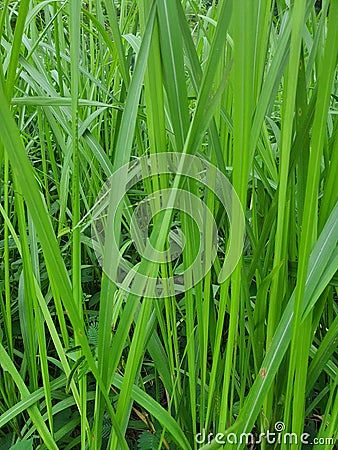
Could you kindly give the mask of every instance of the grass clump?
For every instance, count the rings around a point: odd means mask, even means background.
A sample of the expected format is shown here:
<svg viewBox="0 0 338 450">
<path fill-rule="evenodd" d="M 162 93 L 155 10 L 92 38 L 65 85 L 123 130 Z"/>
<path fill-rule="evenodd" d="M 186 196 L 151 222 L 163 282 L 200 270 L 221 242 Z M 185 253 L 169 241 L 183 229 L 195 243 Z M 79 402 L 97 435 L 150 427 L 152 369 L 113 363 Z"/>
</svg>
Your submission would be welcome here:
<svg viewBox="0 0 338 450">
<path fill-rule="evenodd" d="M 247 442 L 239 437 L 249 434 L 253 448 L 302 448 L 301 437 L 328 450 L 336 445 L 338 422 L 337 216 L 338 212 L 336 183 L 338 162 L 337 103 L 338 6 L 336 1 L 230 0 L 204 2 L 193 0 L 123 0 L 119 2 L 6 0 L 1 3 L 0 104 L 1 233 L 0 322 L 0 448 L 97 449 L 185 449 L 244 448 Z M 155 263 L 141 255 L 133 244 L 132 212 L 156 191 L 180 192 L 168 212 L 161 197 L 153 197 L 149 209 L 148 241 L 160 252 L 168 248 L 169 230 L 173 245 L 185 243 L 182 253 Z M 207 160 L 208 182 L 162 169 L 150 174 L 146 163 L 141 167 L 143 176 L 126 187 L 125 165 L 150 157 L 162 161 L 174 153 Z M 128 294 L 106 274 L 117 269 L 119 257 L 108 236 L 113 236 L 123 250 L 127 267 L 147 276 L 181 283 L 181 291 L 173 292 L 169 285 L 154 299 L 139 276 Z M 113 185 L 106 208 L 102 261 L 98 257 L 90 226 L 100 189 L 119 170 L 121 182 Z M 240 216 L 227 214 L 218 194 L 219 172 L 231 182 L 245 216 L 245 244 L 239 231 Z M 231 239 L 233 246 L 243 252 L 230 276 L 220 277 Z M 206 206 L 199 222 L 190 217 L 195 210 L 180 189 L 188 192 Z M 196 283 L 188 269 L 194 261 L 198 270 L 211 266 Z M 218 230 L 218 245 L 213 256 L 212 218 Z M 206 242 L 203 252 L 198 253 L 201 235 Z M 276 433 L 275 442 L 268 439 L 268 433 Z M 124 200 L 112 208 L 121 194 Z"/>
</svg>

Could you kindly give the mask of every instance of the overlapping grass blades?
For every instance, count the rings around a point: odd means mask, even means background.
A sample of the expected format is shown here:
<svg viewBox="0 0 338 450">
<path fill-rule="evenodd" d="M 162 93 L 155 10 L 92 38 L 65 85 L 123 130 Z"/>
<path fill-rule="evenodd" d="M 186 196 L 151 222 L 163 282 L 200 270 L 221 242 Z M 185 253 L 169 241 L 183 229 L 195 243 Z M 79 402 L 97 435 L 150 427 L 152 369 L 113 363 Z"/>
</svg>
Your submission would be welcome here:
<svg viewBox="0 0 338 450">
<path fill-rule="evenodd" d="M 222 447 L 214 436 L 273 431 L 276 421 L 283 421 L 287 431 L 299 435 L 304 431 L 323 439 L 321 448 L 331 449 L 337 436 L 337 343 L 338 191 L 336 187 L 338 155 L 337 101 L 338 9 L 336 0 L 290 2 L 282 0 L 199 1 L 195 0 L 48 1 L 3 2 L 0 23 L 0 159 L 1 175 L 0 350 L 0 446 L 8 449 L 17 442 L 32 439 L 34 448 L 139 449 L 148 441 L 158 449 L 210 449 Z M 219 230 L 218 250 L 213 268 L 191 289 L 176 296 L 152 299 L 122 292 L 106 274 L 119 258 L 106 239 L 102 270 L 95 256 L 89 233 L 91 213 L 101 187 L 112 173 L 137 157 L 172 151 L 196 155 L 210 161 L 230 179 L 239 197 L 246 218 L 246 235 L 242 258 L 230 278 L 223 279 L 221 271 L 230 237 L 242 245 L 212 190 L 179 175 L 157 174 L 132 188 L 117 211 L 109 209 L 106 234 L 114 233 L 124 248 L 131 265 L 137 264 L 141 272 L 164 278 L 182 273 L 193 261 L 200 235 L 187 213 L 163 210 L 153 217 L 148 237 L 155 248 L 164 249 L 170 228 L 180 227 L 187 238 L 179 260 L 156 264 L 140 256 L 132 245 L 130 225 L 131 210 L 159 188 L 185 188 L 198 195 L 211 211 Z M 200 266 L 211 257 L 211 224 L 205 219 L 207 249 Z M 111 192 L 112 198 L 125 190 L 124 180 Z M 273 448 L 300 448 L 283 442 L 272 444 Z M 196 440 L 196 434 L 203 431 L 207 437 L 203 443 Z M 269 443 L 263 440 L 260 448 L 269 448 Z"/>
</svg>

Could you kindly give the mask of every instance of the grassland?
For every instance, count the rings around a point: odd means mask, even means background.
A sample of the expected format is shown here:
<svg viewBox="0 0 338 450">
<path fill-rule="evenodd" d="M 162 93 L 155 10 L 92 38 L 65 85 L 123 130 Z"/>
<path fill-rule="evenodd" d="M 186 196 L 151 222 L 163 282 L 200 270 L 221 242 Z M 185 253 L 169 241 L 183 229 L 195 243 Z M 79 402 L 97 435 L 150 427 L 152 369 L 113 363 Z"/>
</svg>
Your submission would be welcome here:
<svg viewBox="0 0 338 450">
<path fill-rule="evenodd" d="M 264 438 L 252 448 L 310 449 L 317 438 L 316 448 L 331 449 L 336 444 L 338 424 L 338 306 L 337 302 L 338 234 L 338 131 L 337 110 L 338 0 L 237 0 L 165 0 L 77 1 L 1 0 L 0 33 L 0 256 L 0 449 L 39 449 L 221 449 L 215 434 L 221 433 L 225 448 L 245 448 L 238 436 L 251 432 L 257 442 L 260 433 L 280 431 L 278 443 Z M 217 176 L 204 185 L 190 177 L 156 171 L 127 189 L 123 177 L 111 189 L 111 200 L 125 191 L 124 202 L 107 212 L 105 236 L 113 233 L 130 267 L 160 280 L 175 276 L 184 282 L 180 293 L 163 290 L 161 298 L 153 298 L 143 290 L 127 292 L 106 274 L 119 260 L 109 238 L 103 241 L 102 262 L 97 258 L 91 233 L 92 213 L 101 189 L 111 176 L 130 162 L 144 160 L 145 156 L 174 153 L 203 159 L 231 182 L 246 219 L 244 246 L 238 231 L 239 215 L 229 219 L 220 200 L 212 192 Z M 148 228 L 149 240 L 158 251 L 165 250 L 169 230 L 181 230 L 175 238 L 185 246 L 176 260 L 153 263 L 141 255 L 132 240 L 132 212 L 157 190 L 186 189 L 208 207 L 218 229 L 218 242 L 212 266 L 197 283 L 189 284 L 188 269 L 195 259 L 199 268 L 211 262 L 214 238 L 209 217 L 198 224 L 177 204 L 169 214 L 159 203 Z M 229 277 L 220 277 L 231 240 L 242 255 Z M 299 437 L 308 432 L 308 445 L 281 439 L 287 431 Z M 204 253 L 196 254 L 201 235 L 205 241 Z"/>
</svg>

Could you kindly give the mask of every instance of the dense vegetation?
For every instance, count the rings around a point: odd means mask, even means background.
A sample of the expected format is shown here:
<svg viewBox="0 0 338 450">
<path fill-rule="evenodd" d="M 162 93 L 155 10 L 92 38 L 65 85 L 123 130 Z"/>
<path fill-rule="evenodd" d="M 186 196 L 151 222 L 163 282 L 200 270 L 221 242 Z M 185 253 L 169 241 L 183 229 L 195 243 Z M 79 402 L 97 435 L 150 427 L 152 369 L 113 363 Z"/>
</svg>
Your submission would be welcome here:
<svg viewBox="0 0 338 450">
<path fill-rule="evenodd" d="M 215 435 L 222 432 L 224 439 L 251 432 L 257 442 L 260 432 L 309 433 L 309 449 L 317 437 L 319 449 L 333 449 L 338 430 L 338 306 L 337 302 L 338 232 L 338 137 L 337 104 L 338 0 L 212 0 L 97 0 L 79 1 L 1 0 L 0 38 L 0 235 L 0 337 L 0 449 L 212 449 L 222 447 Z M 246 217 L 244 246 L 237 232 L 237 216 L 230 220 L 216 194 L 204 184 L 191 177 L 165 173 L 151 174 L 128 188 L 112 185 L 112 196 L 125 189 L 124 203 L 106 215 L 107 223 L 123 250 L 127 265 L 161 280 L 173 275 L 183 280 L 183 288 L 176 295 L 163 289 L 160 298 L 125 290 L 104 273 L 118 261 L 108 238 L 103 243 L 103 263 L 97 256 L 90 226 L 96 199 L 106 181 L 121 167 L 144 156 L 171 152 L 194 155 L 207 161 L 232 183 Z M 131 212 L 156 190 L 170 187 L 190 191 L 209 207 L 218 229 L 218 244 L 212 269 L 188 289 L 187 269 L 195 258 L 201 267 L 211 261 L 214 238 L 209 218 L 197 224 L 178 204 L 168 213 L 160 206 L 147 227 L 150 240 L 158 250 L 164 250 L 169 230 L 176 241 L 185 242 L 183 252 L 174 260 L 155 263 L 139 254 L 132 241 Z M 220 277 L 230 241 L 243 253 L 230 277 Z M 302 443 L 263 440 L 251 448 L 302 448 Z M 201 238 L 205 240 L 204 252 L 196 253 Z M 235 445 L 228 440 L 225 449 Z"/>
</svg>

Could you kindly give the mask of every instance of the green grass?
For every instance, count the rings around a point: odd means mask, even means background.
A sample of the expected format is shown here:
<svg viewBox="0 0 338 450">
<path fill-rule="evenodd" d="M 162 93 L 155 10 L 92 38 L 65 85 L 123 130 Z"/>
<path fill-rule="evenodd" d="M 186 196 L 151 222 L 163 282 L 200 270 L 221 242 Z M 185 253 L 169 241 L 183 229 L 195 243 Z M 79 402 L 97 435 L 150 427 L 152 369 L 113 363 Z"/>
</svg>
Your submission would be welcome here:
<svg viewBox="0 0 338 450">
<path fill-rule="evenodd" d="M 338 437 L 338 326 L 337 313 L 338 165 L 337 110 L 338 1 L 230 0 L 214 1 L 176 0 L 67 1 L 3 0 L 0 4 L 0 167 L 1 173 L 0 232 L 0 449 L 200 449 L 233 448 L 246 448 L 240 434 L 274 432 L 277 422 L 286 425 L 277 444 L 263 438 L 254 448 L 311 448 L 315 438 L 321 439 L 316 448 L 332 449 Z M 142 257 L 132 242 L 132 213 L 149 195 L 170 188 L 166 210 L 157 196 L 149 205 L 152 217 L 148 231 L 149 243 L 160 252 L 167 248 L 168 231 L 179 228 L 185 237 L 184 249 L 176 260 L 152 262 L 152 256 Z M 179 173 L 169 173 L 162 165 L 154 172 L 143 166 L 142 179 L 126 190 L 126 164 L 149 156 L 163 162 L 172 152 L 208 161 L 207 183 L 193 178 L 194 165 L 182 164 Z M 129 293 L 111 280 L 120 255 L 108 237 L 113 234 L 128 264 L 144 276 L 183 281 L 180 294 L 172 291 L 174 280 L 166 285 L 162 296 L 157 299 L 140 275 Z M 97 257 L 90 231 L 97 198 L 104 184 L 119 169 L 119 182 L 112 186 L 106 211 L 102 259 Z M 232 183 L 245 216 L 245 238 L 243 243 L 235 207 L 230 218 L 218 196 L 221 172 Z M 210 216 L 204 215 L 197 226 L 189 212 L 201 213 L 179 190 L 187 190 L 209 208 Z M 242 256 L 231 274 L 224 276 L 231 237 L 231 248 L 242 250 Z M 283 441 L 284 433 L 309 434 L 309 446 Z M 202 272 L 213 261 L 212 215 L 218 228 L 218 247 L 211 270 Z M 189 268 L 194 260 L 201 279 L 195 283 Z M 201 236 L 205 239 L 204 252 L 197 253 Z M 115 202 L 127 191 L 120 205 Z"/>
</svg>

